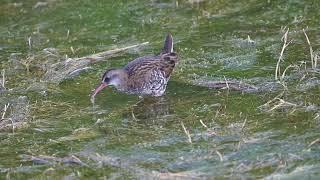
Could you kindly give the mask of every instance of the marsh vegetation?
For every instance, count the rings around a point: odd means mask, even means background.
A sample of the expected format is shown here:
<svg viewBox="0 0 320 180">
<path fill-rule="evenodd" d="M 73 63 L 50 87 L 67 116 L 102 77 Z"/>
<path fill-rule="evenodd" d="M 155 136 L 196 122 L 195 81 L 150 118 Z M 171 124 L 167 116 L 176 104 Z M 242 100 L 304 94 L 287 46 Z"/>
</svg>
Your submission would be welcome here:
<svg viewBox="0 0 320 180">
<path fill-rule="evenodd" d="M 89 177 L 98 178 L 116 178 L 120 177 L 135 178 L 258 178 L 320 178 L 320 128 L 319 30 L 320 2 L 292 0 L 288 1 L 228 0 L 209 1 L 205 0 L 173 1 L 76 1 L 49 0 L 40 2 L 33 0 L 27 2 L 7 0 L 0 5 L 0 117 L 0 178 L 41 178 L 49 176 L 55 178 Z M 140 99 L 136 96 L 120 93 L 110 88 L 101 93 L 93 106 L 90 101 L 89 95 L 107 68 L 123 66 L 136 57 L 148 54 L 157 54 L 161 48 L 164 35 L 171 31 L 175 41 L 175 49 L 181 58 L 170 80 L 166 96 Z"/>
</svg>

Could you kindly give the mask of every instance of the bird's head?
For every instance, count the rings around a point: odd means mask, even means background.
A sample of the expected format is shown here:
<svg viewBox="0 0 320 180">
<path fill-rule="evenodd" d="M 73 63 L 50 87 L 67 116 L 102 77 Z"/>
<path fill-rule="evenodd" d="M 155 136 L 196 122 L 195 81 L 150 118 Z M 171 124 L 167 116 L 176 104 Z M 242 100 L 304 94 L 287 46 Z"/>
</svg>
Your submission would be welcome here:
<svg viewBox="0 0 320 180">
<path fill-rule="evenodd" d="M 126 82 L 127 78 L 127 74 L 125 70 L 121 69 L 109 69 L 103 74 L 101 82 L 96 88 L 93 92 L 91 96 L 91 101 L 94 100 L 95 96 L 103 89 L 108 86 L 114 86 L 118 89 L 122 87 Z"/>
</svg>

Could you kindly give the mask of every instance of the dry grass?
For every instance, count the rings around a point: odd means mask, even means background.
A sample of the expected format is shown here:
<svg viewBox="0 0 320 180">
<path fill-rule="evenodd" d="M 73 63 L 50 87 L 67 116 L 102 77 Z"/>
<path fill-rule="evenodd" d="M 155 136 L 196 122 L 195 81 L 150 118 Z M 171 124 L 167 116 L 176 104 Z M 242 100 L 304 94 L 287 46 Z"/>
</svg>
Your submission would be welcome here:
<svg viewBox="0 0 320 180">
<path fill-rule="evenodd" d="M 262 109 L 266 111 L 266 112 L 270 112 L 275 110 L 278 109 L 288 107 L 298 107 L 298 105 L 297 104 L 286 101 L 283 99 L 282 98 L 284 94 L 284 91 L 282 92 L 278 95 L 264 104 L 258 107 L 260 109 Z"/>
<path fill-rule="evenodd" d="M 20 62 L 25 68 L 28 74 L 30 71 L 30 67 L 32 67 L 32 64 L 35 60 L 35 55 L 28 55 L 25 59 L 21 59 L 21 62 Z"/>
<path fill-rule="evenodd" d="M 5 70 L 2 70 L 1 73 L 2 78 L 1 83 L 1 85 L 2 89 L 6 89 L 5 84 L 6 81 L 5 76 Z"/>
<path fill-rule="evenodd" d="M 205 124 L 204 123 L 201 119 L 199 120 L 203 127 L 207 128 L 209 127 Z"/>
<path fill-rule="evenodd" d="M 70 35 L 70 30 L 68 28 L 67 33 L 66 39 L 67 38 L 68 39 Z"/>
<path fill-rule="evenodd" d="M 225 79 L 226 86 L 229 91 L 230 88 L 228 82 L 225 76 L 224 77 L 224 81 Z"/>
<path fill-rule="evenodd" d="M 268 106 L 270 104 L 276 99 L 283 96 L 284 92 L 282 92 L 279 94 L 274 98 L 270 100 L 264 104 L 260 106 L 259 107 L 259 108 L 264 106 Z"/>
<path fill-rule="evenodd" d="M 283 43 L 282 49 L 281 50 L 280 55 L 277 62 L 275 72 L 275 79 L 276 81 L 280 81 L 283 79 L 279 79 L 280 74 L 281 76 L 281 72 L 280 65 L 281 61 L 283 61 L 283 55 L 285 50 L 292 41 L 289 41 L 288 43 L 288 38 L 289 28 L 287 28 L 286 32 L 284 34 L 281 39 L 282 39 Z"/>
<path fill-rule="evenodd" d="M 247 120 L 247 119 L 246 117 L 242 125 L 241 130 L 243 130 L 246 124 Z"/>
<path fill-rule="evenodd" d="M 293 68 L 298 68 L 298 66 L 296 65 L 290 65 L 286 67 L 282 73 L 280 80 L 283 81 L 285 76 L 288 69 Z"/>
<path fill-rule="evenodd" d="M 32 47 L 32 41 L 31 37 L 28 37 L 28 44 L 30 50 Z"/>
<path fill-rule="evenodd" d="M 113 57 L 117 54 L 124 51 L 131 49 L 138 48 L 140 48 L 148 44 L 149 44 L 149 42 L 145 42 L 143 43 L 137 44 L 120 48 L 113 49 L 90 55 L 78 58 L 70 58 L 66 57 L 65 59 L 67 60 L 56 63 L 50 65 L 45 69 L 46 73 L 44 75 L 43 80 L 58 83 L 68 78 L 73 77 L 78 74 L 82 71 L 88 69 L 88 66 L 94 63 L 96 63 L 104 60 L 107 58 Z M 29 63 L 25 63 L 26 68 L 28 64 Z"/>
<path fill-rule="evenodd" d="M 292 64 L 288 66 L 282 71 L 281 70 L 281 62 L 283 62 L 284 58 L 284 53 L 287 48 L 292 42 L 293 41 L 288 39 L 289 32 L 289 28 L 284 27 L 280 29 L 284 33 L 281 39 L 283 43 L 281 51 L 276 65 L 275 72 L 274 77 L 275 75 L 275 80 L 279 83 L 284 87 L 284 91 L 269 101 L 262 105 L 257 108 L 264 109 L 268 112 L 273 111 L 280 108 L 289 107 L 297 107 L 298 105 L 294 103 L 289 102 L 283 99 L 282 98 L 285 91 L 289 91 L 286 83 L 284 80 L 286 76 L 287 71 L 291 68 L 294 68 L 300 71 L 302 65 L 303 67 L 304 65 L 304 70 L 306 74 L 303 74 L 303 77 L 299 80 L 301 81 L 305 78 L 308 73 L 307 63 L 303 60 L 299 65 L 293 64 Z M 309 46 L 310 55 L 311 63 L 311 68 L 316 70 L 317 66 L 318 55 L 315 54 L 311 45 L 309 38 L 304 29 L 303 28 L 303 32 Z"/>
<path fill-rule="evenodd" d="M 312 69 L 316 69 L 317 67 L 318 54 L 317 56 L 316 52 L 315 54 L 312 47 L 308 36 L 305 31 L 305 29 L 303 29 L 303 32 L 305 36 L 309 47 L 310 57 L 311 65 Z"/>
<path fill-rule="evenodd" d="M 10 103 L 6 103 L 8 104 L 5 104 L 1 118 L 1 120 L 5 119 L 6 114 L 8 109 L 10 105 Z"/>
<path fill-rule="evenodd" d="M 291 106 L 296 107 L 297 105 L 298 104 L 291 103 L 284 100 L 280 98 L 277 98 L 272 102 L 276 103 L 266 112 L 268 112 L 272 111 L 281 107 L 286 107 Z"/>
<path fill-rule="evenodd" d="M 249 35 L 247 37 L 247 42 L 250 43 L 255 43 L 255 41 L 251 39 Z"/>
<path fill-rule="evenodd" d="M 20 96 L 17 98 L 12 98 L 9 103 L 5 104 L 2 114 L 0 122 L 0 131 L 12 130 L 12 133 L 14 133 L 15 129 L 25 127 L 27 124 L 28 119 L 29 121 L 30 115 L 29 102 L 27 97 L 25 96 Z"/>
<path fill-rule="evenodd" d="M 221 153 L 217 150 L 215 151 L 217 155 L 218 155 L 221 162 L 223 162 L 223 157 Z"/>
<path fill-rule="evenodd" d="M 30 161 L 37 164 L 47 164 L 51 165 L 57 163 L 71 164 L 75 165 L 88 166 L 88 165 L 82 162 L 78 157 L 74 155 L 63 157 L 59 157 L 43 155 L 34 156 L 32 155 L 21 155 L 21 157 L 23 160 L 24 161 Z"/>
<path fill-rule="evenodd" d="M 304 68 L 304 71 L 300 80 L 301 81 L 305 79 L 310 71 L 310 70 L 307 66 L 307 62 L 305 61 L 300 61 L 299 60 L 297 64 L 292 64 L 288 66 L 282 71 L 281 70 L 281 62 L 283 62 L 284 58 L 284 53 L 286 49 L 292 42 L 293 41 L 288 39 L 289 32 L 289 28 L 284 27 L 280 29 L 284 33 L 281 39 L 283 43 L 281 51 L 276 65 L 275 72 L 275 80 L 279 83 L 284 87 L 284 91 L 269 101 L 262 105 L 257 108 L 267 109 L 266 111 L 268 112 L 273 111 L 280 108 L 291 107 L 303 107 L 300 105 L 298 105 L 294 103 L 289 102 L 286 100 L 282 99 L 283 95 L 285 91 L 289 92 L 289 90 L 287 86 L 287 84 L 284 80 L 289 69 L 293 68 L 300 72 L 300 69 Z M 310 40 L 305 30 L 303 28 L 303 32 L 309 47 L 310 54 L 311 70 L 313 72 L 317 73 L 317 71 L 314 71 L 317 67 L 318 56 L 314 51 L 311 45 Z M 315 78 L 317 77 L 312 77 Z M 295 108 L 294 111 L 296 110 Z"/>
<path fill-rule="evenodd" d="M 315 144 L 318 143 L 320 143 L 320 138 L 317 139 L 311 142 L 308 146 L 309 147 L 310 147 Z"/>
<path fill-rule="evenodd" d="M 188 140 L 189 143 L 192 144 L 192 141 L 191 136 L 189 132 L 185 127 L 183 122 L 181 120 L 181 125 L 184 131 L 187 136 Z"/>
</svg>

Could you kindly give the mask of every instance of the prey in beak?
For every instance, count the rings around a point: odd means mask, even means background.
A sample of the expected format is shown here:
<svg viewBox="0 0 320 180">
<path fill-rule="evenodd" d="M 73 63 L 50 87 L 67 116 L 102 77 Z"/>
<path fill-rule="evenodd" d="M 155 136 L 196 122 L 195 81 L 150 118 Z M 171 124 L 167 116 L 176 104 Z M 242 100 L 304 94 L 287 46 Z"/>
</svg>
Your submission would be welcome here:
<svg viewBox="0 0 320 180">
<path fill-rule="evenodd" d="M 93 105 L 95 101 L 95 96 L 103 89 L 108 86 L 108 84 L 104 82 L 103 82 L 98 86 L 96 88 L 91 95 L 91 96 L 90 100 Z"/>
<path fill-rule="evenodd" d="M 128 76 L 125 70 L 121 69 L 109 69 L 103 74 L 101 84 L 96 87 L 91 96 L 91 102 L 94 103 L 95 97 L 96 95 L 106 87 L 109 86 L 113 86 L 117 89 L 125 89 L 123 88 L 127 86 L 127 76 Z"/>
</svg>

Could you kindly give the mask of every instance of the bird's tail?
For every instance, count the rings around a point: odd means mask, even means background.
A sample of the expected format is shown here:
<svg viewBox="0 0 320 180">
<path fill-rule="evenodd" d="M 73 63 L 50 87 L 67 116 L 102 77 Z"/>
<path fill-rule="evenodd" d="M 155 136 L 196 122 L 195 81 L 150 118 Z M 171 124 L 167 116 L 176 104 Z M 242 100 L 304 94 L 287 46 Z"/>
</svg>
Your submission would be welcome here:
<svg viewBox="0 0 320 180">
<path fill-rule="evenodd" d="M 168 33 L 165 40 L 163 50 L 162 48 L 161 54 L 163 54 L 172 53 L 173 51 L 173 39 L 171 34 L 169 33 Z"/>
<path fill-rule="evenodd" d="M 179 59 L 178 54 L 174 52 L 173 51 L 173 39 L 171 34 L 169 33 L 168 33 L 165 40 L 163 49 L 162 50 L 160 55 L 162 60 L 161 63 L 161 67 L 162 69 L 165 73 L 165 77 L 168 78 L 169 78 L 175 66 Z"/>
</svg>

